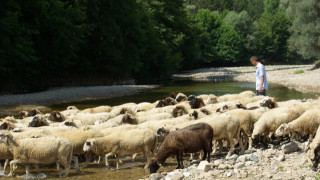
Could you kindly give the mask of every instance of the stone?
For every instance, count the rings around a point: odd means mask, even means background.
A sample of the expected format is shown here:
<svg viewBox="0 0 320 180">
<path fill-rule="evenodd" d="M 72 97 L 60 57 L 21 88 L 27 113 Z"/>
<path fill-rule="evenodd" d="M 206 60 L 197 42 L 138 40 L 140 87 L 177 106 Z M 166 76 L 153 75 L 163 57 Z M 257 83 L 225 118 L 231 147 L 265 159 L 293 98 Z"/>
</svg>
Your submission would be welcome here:
<svg viewBox="0 0 320 180">
<path fill-rule="evenodd" d="M 218 167 L 219 170 L 224 170 L 230 168 L 225 164 L 220 164 Z"/>
<path fill-rule="evenodd" d="M 280 156 L 276 159 L 280 162 L 285 160 L 285 156 L 283 155 L 279 155 Z"/>
<path fill-rule="evenodd" d="M 158 173 L 154 173 L 152 174 L 151 174 L 149 178 L 152 180 L 161 180 L 159 179 L 166 177 L 163 175 Z"/>
<path fill-rule="evenodd" d="M 242 155 L 238 157 L 236 162 L 241 162 L 245 163 L 246 161 L 246 156 L 244 155 Z"/>
<path fill-rule="evenodd" d="M 240 169 L 246 166 L 245 165 L 244 163 L 236 163 L 234 166 L 235 169 Z"/>
<path fill-rule="evenodd" d="M 174 173 L 173 175 L 171 175 L 170 179 L 173 180 L 182 180 L 184 176 L 183 175 L 182 173 L 178 172 Z M 167 178 L 168 177 L 164 178 L 167 179 Z"/>
<path fill-rule="evenodd" d="M 247 161 L 246 163 L 245 161 L 245 166 L 250 166 L 256 163 L 253 161 Z"/>
<path fill-rule="evenodd" d="M 239 156 L 237 154 L 233 154 L 233 155 L 225 158 L 228 160 L 234 160 L 238 158 Z"/>
<path fill-rule="evenodd" d="M 218 167 L 219 165 L 223 163 L 223 160 L 219 159 L 217 161 L 216 159 L 213 163 L 214 167 Z"/>
<path fill-rule="evenodd" d="M 295 142 L 289 142 L 289 143 L 282 145 L 281 150 L 282 148 L 283 153 L 286 154 L 292 153 L 300 150 L 300 149 L 297 143 Z"/>
<path fill-rule="evenodd" d="M 258 157 L 254 155 L 250 155 L 247 159 L 254 162 L 259 162 L 259 161 Z"/>
<path fill-rule="evenodd" d="M 248 173 L 244 171 L 242 171 L 240 172 L 241 178 L 244 178 L 248 177 Z"/>
<path fill-rule="evenodd" d="M 184 177 L 188 177 L 192 174 L 189 172 L 184 172 L 182 173 Z"/>
<path fill-rule="evenodd" d="M 201 161 L 197 168 L 199 170 L 206 172 L 210 169 L 212 168 L 213 164 L 214 163 L 210 163 L 207 161 Z"/>
<path fill-rule="evenodd" d="M 233 173 L 235 172 L 231 171 L 229 172 L 228 172 L 226 176 L 228 177 L 232 177 L 231 176 L 235 174 Z"/>
<path fill-rule="evenodd" d="M 271 152 L 263 152 L 262 155 L 264 158 L 270 158 L 272 156 Z"/>
</svg>

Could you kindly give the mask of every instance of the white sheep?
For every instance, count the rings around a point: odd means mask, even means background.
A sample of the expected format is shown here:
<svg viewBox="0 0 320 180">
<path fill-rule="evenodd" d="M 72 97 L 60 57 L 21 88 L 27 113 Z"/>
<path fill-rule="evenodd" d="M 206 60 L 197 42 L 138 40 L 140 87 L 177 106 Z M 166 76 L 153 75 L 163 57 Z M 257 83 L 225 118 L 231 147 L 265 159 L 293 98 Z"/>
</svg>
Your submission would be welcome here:
<svg viewBox="0 0 320 180">
<path fill-rule="evenodd" d="M 24 164 L 26 167 L 26 175 L 29 175 L 29 164 L 48 164 L 57 163 L 59 171 L 59 176 L 62 176 L 62 171 L 61 173 L 60 165 L 65 166 L 65 174 L 64 176 L 68 176 L 70 168 L 70 164 L 72 157 L 72 147 L 71 143 L 66 140 L 62 138 L 49 137 L 37 138 L 28 138 L 17 140 L 11 134 L 7 132 L 0 132 L 0 142 L 5 144 L 13 155 L 13 159 L 10 163 L 10 171 L 9 176 L 14 175 L 13 169 L 13 165 L 20 164 Z"/>
<path fill-rule="evenodd" d="M 276 131 L 275 134 L 277 136 L 282 136 L 286 134 L 293 133 L 301 133 L 308 134 L 309 136 L 309 143 L 311 142 L 314 136 L 315 135 L 319 125 L 320 125 L 320 109 L 313 109 L 305 111 L 300 117 L 289 123 L 285 123 L 280 125 Z M 292 135 L 291 138 L 293 137 Z"/>
<path fill-rule="evenodd" d="M 306 109 L 304 106 L 300 105 L 290 105 L 292 106 L 280 107 L 269 110 L 270 111 L 264 113 L 259 119 L 254 126 L 254 129 L 252 134 L 252 138 L 255 139 L 260 135 L 267 137 L 270 133 L 274 133 L 279 126 L 284 123 L 288 123 L 292 121 L 297 118 L 304 113 Z"/>
<path fill-rule="evenodd" d="M 85 109 L 80 112 L 90 113 L 94 113 L 92 114 L 96 113 L 107 112 L 109 112 L 113 109 L 109 106 L 97 106 L 99 107 L 89 108 Z"/>
<path fill-rule="evenodd" d="M 109 166 L 108 157 L 112 155 L 116 155 L 116 168 L 119 169 L 119 158 L 121 154 L 125 153 L 129 153 L 133 154 L 137 152 L 143 152 L 147 158 L 147 162 L 144 168 L 147 168 L 151 157 L 155 150 L 157 142 L 157 135 L 152 130 L 148 129 L 132 129 L 128 130 L 124 133 L 121 131 L 115 132 L 105 137 L 88 139 L 83 146 L 83 151 L 88 152 L 90 151 L 100 156 L 105 156 L 106 166 Z"/>
<path fill-rule="evenodd" d="M 247 97 L 254 97 L 256 94 L 254 92 L 250 91 L 246 91 L 242 92 L 238 94 L 229 94 L 223 95 L 218 97 L 218 102 L 226 102 L 235 100 Z"/>
</svg>

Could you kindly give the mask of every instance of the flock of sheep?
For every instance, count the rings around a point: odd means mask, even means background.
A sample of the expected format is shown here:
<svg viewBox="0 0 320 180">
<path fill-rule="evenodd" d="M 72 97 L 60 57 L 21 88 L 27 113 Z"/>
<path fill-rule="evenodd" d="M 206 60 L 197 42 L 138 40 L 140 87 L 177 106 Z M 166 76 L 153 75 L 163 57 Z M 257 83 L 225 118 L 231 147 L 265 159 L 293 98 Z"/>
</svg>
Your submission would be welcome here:
<svg viewBox="0 0 320 180">
<path fill-rule="evenodd" d="M 249 150 L 254 146 L 259 147 L 263 146 L 267 147 L 269 143 L 279 142 L 281 137 L 293 139 L 299 139 L 309 136 L 306 150 L 313 164 L 313 168 L 317 169 L 319 160 L 320 138 L 320 99 L 296 100 L 277 102 L 272 97 L 257 96 L 251 91 L 245 91 L 238 94 L 229 94 L 218 97 L 212 94 L 194 95 L 187 96 L 182 93 L 173 93 L 167 98 L 151 103 L 146 102 L 140 103 L 128 103 L 117 106 L 102 106 L 80 110 L 73 106 L 69 106 L 66 110 L 59 112 L 55 111 L 45 115 L 36 109 L 29 112 L 21 111 L 17 117 L 6 117 L 0 121 L 0 160 L 4 161 L 4 171 L 10 163 L 9 176 L 13 176 L 18 165 L 25 165 L 26 175 L 30 175 L 29 166 L 33 165 L 39 172 L 39 164 L 56 164 L 59 171 L 59 176 L 67 176 L 72 162 L 77 173 L 81 173 L 78 161 L 79 156 L 85 157 L 84 168 L 88 165 L 93 154 L 105 161 L 105 165 L 109 166 L 108 158 L 113 155 L 116 159 L 116 168 L 119 169 L 121 155 L 131 154 L 133 161 L 138 154 L 143 154 L 146 161 L 145 169 L 150 167 L 150 172 L 154 174 L 170 155 L 177 155 L 178 168 L 184 168 L 182 157 L 183 153 L 191 153 L 191 159 L 194 153 L 204 150 L 202 159 L 210 161 L 210 154 L 221 154 L 226 144 L 228 149 L 227 157 L 235 153 L 235 145 L 239 145 L 239 153 Z M 61 166 L 66 169 L 63 175 Z"/>
</svg>

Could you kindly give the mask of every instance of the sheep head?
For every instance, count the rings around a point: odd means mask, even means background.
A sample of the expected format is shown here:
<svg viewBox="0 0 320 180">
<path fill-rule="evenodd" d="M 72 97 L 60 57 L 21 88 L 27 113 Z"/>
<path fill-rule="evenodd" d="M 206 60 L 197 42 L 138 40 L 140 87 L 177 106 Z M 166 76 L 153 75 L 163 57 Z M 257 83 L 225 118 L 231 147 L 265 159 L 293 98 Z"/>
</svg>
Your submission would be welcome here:
<svg viewBox="0 0 320 180">
<path fill-rule="evenodd" d="M 212 95 L 209 95 L 207 99 L 206 100 L 206 104 L 213 104 L 218 103 L 218 101 L 216 97 Z"/>
<path fill-rule="evenodd" d="M 185 107 L 181 106 L 177 106 L 173 109 L 172 114 L 173 117 L 178 117 L 188 113 Z"/>
<path fill-rule="evenodd" d="M 11 130 L 15 128 L 14 124 L 10 122 L 5 122 L 7 121 L 3 122 L 2 123 L 0 126 L 0 130 Z"/>
<path fill-rule="evenodd" d="M 194 100 L 195 98 L 196 100 L 196 96 L 192 95 L 190 95 L 187 100 L 190 101 Z"/>
<path fill-rule="evenodd" d="M 18 119 L 23 119 L 27 117 L 28 117 L 28 112 L 26 111 L 20 111 L 18 114 L 17 120 Z"/>
<path fill-rule="evenodd" d="M 176 98 L 175 100 L 178 102 L 180 102 L 187 101 L 187 97 L 183 94 L 179 93 Z"/>
<path fill-rule="evenodd" d="M 277 129 L 275 133 L 275 136 L 282 136 L 288 133 L 288 132 L 290 128 L 288 124 L 284 123 L 280 125 Z"/>
<path fill-rule="evenodd" d="M 78 110 L 78 108 L 74 106 L 69 106 L 68 105 L 67 110 Z"/>
<path fill-rule="evenodd" d="M 10 138 L 10 133 L 6 131 L 2 131 L 4 130 L 0 131 L 0 143 L 4 143 L 7 144 L 8 140 L 9 136 Z"/>
<path fill-rule="evenodd" d="M 173 92 L 171 93 L 170 93 L 169 97 L 174 98 L 172 99 L 176 99 L 177 95 L 177 94 Z"/>
<path fill-rule="evenodd" d="M 158 138 L 160 142 L 164 141 L 165 137 L 171 132 L 167 130 L 163 127 L 162 127 L 158 129 L 156 133 Z"/>
<path fill-rule="evenodd" d="M 191 101 L 189 103 L 192 109 L 195 109 L 200 108 L 206 105 L 204 103 L 202 99 L 203 98 L 196 98 Z"/>
<path fill-rule="evenodd" d="M 197 111 L 193 111 L 193 113 L 189 114 L 190 117 L 194 117 L 195 120 L 198 119 L 198 112 Z"/>
<path fill-rule="evenodd" d="M 45 116 L 40 115 L 36 115 L 31 121 L 28 126 L 29 127 L 34 127 L 47 126 L 50 124 L 46 121 Z"/>
<path fill-rule="evenodd" d="M 240 109 L 246 109 L 246 107 L 242 104 L 240 102 L 236 104 L 236 107 Z"/>
<path fill-rule="evenodd" d="M 162 166 L 161 163 L 159 163 L 158 159 L 155 157 L 151 159 L 150 162 L 149 166 L 150 170 L 150 174 L 155 173 L 156 173 L 158 169 Z"/>
<path fill-rule="evenodd" d="M 268 99 L 270 98 L 266 99 L 263 99 L 263 100 L 260 104 L 261 107 L 267 107 L 271 109 L 275 108 L 276 106 L 276 101 L 273 99 Z"/>
<path fill-rule="evenodd" d="M 41 110 L 35 109 L 34 109 L 29 112 L 28 113 L 28 117 L 34 116 L 38 114 L 43 114 L 39 111 Z"/>
<path fill-rule="evenodd" d="M 54 122 L 63 122 L 65 119 L 60 112 L 54 111 L 51 113 L 50 114 L 50 115 L 48 119 Z"/>
<path fill-rule="evenodd" d="M 85 143 L 84 142 L 83 151 L 86 152 L 90 152 L 90 150 L 94 147 L 95 141 L 95 139 L 87 139 Z"/>
<path fill-rule="evenodd" d="M 122 123 L 133 124 L 138 124 L 136 118 L 132 115 L 127 113 L 123 116 L 122 121 Z"/>
</svg>

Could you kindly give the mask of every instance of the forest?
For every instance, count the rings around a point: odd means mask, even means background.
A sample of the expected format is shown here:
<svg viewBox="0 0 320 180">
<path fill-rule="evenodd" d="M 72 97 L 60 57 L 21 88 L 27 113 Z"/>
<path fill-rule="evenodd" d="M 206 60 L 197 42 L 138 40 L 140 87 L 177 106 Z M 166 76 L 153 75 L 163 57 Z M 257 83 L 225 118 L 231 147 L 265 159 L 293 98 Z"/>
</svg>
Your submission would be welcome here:
<svg viewBox="0 0 320 180">
<path fill-rule="evenodd" d="M 320 2 L 316 0 L 166 0 L 19 0 L 3 1 L 0 7 L 0 92 L 23 93 L 38 91 L 57 86 L 102 85 L 110 85 L 124 82 L 128 79 L 134 79 L 135 84 L 161 83 L 169 79 L 173 73 L 204 67 L 240 66 L 250 65 L 249 58 L 253 55 L 258 55 L 266 65 L 273 64 L 301 64 L 312 63 L 320 58 Z"/>
</svg>

